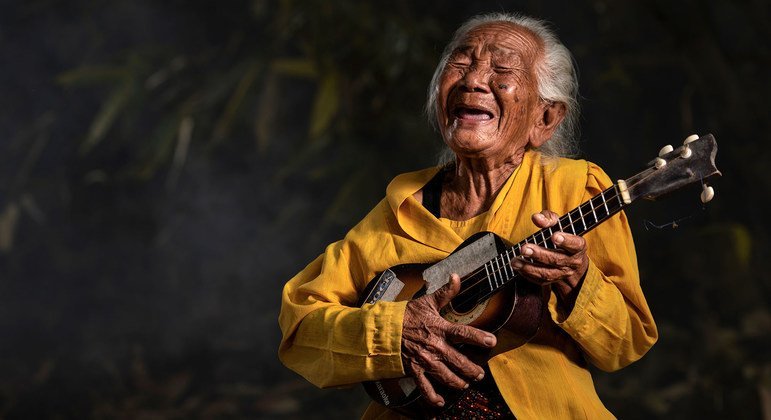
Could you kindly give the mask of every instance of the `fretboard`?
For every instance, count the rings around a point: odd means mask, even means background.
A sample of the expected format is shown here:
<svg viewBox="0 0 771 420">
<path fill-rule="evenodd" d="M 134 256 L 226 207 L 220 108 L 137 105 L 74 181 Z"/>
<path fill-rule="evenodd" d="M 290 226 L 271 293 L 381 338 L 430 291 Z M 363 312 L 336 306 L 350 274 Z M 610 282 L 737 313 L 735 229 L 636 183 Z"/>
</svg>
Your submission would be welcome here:
<svg viewBox="0 0 771 420">
<path fill-rule="evenodd" d="M 549 249 L 557 248 L 552 241 L 553 233 L 562 232 L 575 235 L 582 235 L 588 232 L 621 210 L 625 205 L 616 184 L 560 217 L 556 225 L 542 229 L 502 252 L 464 279 L 463 293 L 474 297 L 477 303 L 483 301 L 516 278 L 518 274 L 511 266 L 511 261 L 520 256 L 522 247 L 526 244 L 534 244 Z"/>
</svg>

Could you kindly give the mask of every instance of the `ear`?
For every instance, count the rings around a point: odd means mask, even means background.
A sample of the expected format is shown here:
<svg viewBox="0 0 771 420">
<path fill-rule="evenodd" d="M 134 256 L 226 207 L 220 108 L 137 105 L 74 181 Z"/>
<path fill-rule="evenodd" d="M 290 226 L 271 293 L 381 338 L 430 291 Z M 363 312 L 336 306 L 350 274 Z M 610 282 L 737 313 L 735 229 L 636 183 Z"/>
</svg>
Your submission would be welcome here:
<svg viewBox="0 0 771 420">
<path fill-rule="evenodd" d="M 564 103 L 560 102 L 547 101 L 541 100 L 535 111 L 535 120 L 530 132 L 529 138 L 529 142 L 532 147 L 539 147 L 551 138 L 555 130 L 564 119 L 566 112 L 566 107 Z"/>
</svg>

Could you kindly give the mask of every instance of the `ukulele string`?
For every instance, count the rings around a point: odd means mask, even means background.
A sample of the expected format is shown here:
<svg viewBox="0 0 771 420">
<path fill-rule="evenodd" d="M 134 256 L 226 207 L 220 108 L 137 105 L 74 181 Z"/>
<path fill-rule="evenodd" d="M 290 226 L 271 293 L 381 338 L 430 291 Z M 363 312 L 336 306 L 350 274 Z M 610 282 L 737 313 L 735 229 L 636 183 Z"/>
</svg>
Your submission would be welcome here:
<svg viewBox="0 0 771 420">
<path fill-rule="evenodd" d="M 654 229 L 661 230 L 671 227 L 673 230 L 679 227 L 680 222 L 691 218 L 696 216 L 696 211 L 692 211 L 689 215 L 673 220 L 667 223 L 661 224 L 656 224 L 651 221 L 647 219 L 644 220 L 644 226 L 646 230 Z M 704 181 L 703 176 L 700 175 L 700 181 L 703 189 L 706 185 Z M 706 210 L 706 206 L 704 202 L 700 206 L 700 210 Z"/>
<path fill-rule="evenodd" d="M 476 294 L 469 296 L 458 304 L 460 306 L 464 305 L 474 300 L 480 302 L 493 294 L 496 290 L 504 285 L 516 277 L 516 272 L 510 279 L 505 271 L 505 263 L 501 264 L 497 264 L 502 268 L 492 270 L 491 274 L 504 274 L 501 286 L 497 286 L 494 291 L 491 286 L 490 291 L 481 295 L 477 292 Z M 510 250 L 515 259 L 518 256 L 514 248 L 520 248 L 524 244 L 531 243 L 527 241 L 532 238 L 535 245 L 546 245 L 546 241 L 545 234 L 541 234 L 544 239 L 543 244 L 540 243 L 536 236 L 546 229 L 542 229 L 527 238 L 521 242 L 511 247 L 504 252 L 508 255 Z M 453 300 L 465 295 L 472 294 L 471 289 L 478 286 L 482 282 L 486 280 L 491 284 L 489 274 L 482 274 L 480 279 L 469 286 L 464 287 L 463 280 L 461 283 L 461 290 Z M 656 172 L 653 168 L 648 168 L 639 174 L 640 177 L 627 185 L 627 189 L 631 189 L 647 179 Z M 613 191 L 615 193 L 606 200 L 618 200 L 620 205 L 618 212 L 625 206 L 620 198 L 620 194 L 614 184 Z M 483 266 L 466 276 L 465 280 L 469 280 L 487 270 L 487 262 Z M 574 233 L 578 220 L 567 223 L 560 231 L 564 232 L 568 226 Z M 592 201 L 594 198 L 593 196 L 588 202 L 594 209 Z M 609 214 L 602 218 L 602 221 L 612 216 Z M 585 227 L 585 222 L 582 215 L 579 219 L 583 222 Z M 576 208 L 580 209 L 585 203 L 583 203 Z M 575 209 L 567 213 L 570 215 Z M 496 285 L 499 283 L 496 280 Z M 497 255 L 494 259 L 498 258 Z"/>
<path fill-rule="evenodd" d="M 467 295 L 465 299 L 456 304 L 462 306 L 474 300 L 480 302 L 493 294 L 494 291 L 503 286 L 516 277 L 516 272 L 510 277 L 506 270 L 506 263 L 497 264 L 501 268 L 489 270 L 486 267 L 489 262 L 476 270 L 465 277 L 461 282 L 461 289 L 453 300 L 455 300 L 462 296 Z M 508 255 L 510 251 L 515 259 L 519 256 L 515 250 L 525 244 L 530 243 L 541 246 L 546 246 L 547 241 L 552 238 L 553 232 L 546 238 L 545 234 L 541 234 L 542 240 L 537 239 L 537 235 L 547 229 L 545 228 L 535 233 L 519 243 L 509 248 L 504 253 Z M 474 293 L 471 291 L 481 283 L 486 281 L 491 285 L 489 291 L 480 295 L 478 292 Z M 497 286 L 498 282 L 495 280 L 496 288 L 492 289 L 492 283 L 490 280 L 490 275 L 498 274 L 502 280 L 500 286 Z M 578 220 L 566 224 L 562 229 L 557 231 L 565 232 L 565 229 L 569 227 L 575 232 Z M 621 203 L 617 190 L 613 188 L 614 194 L 606 199 L 611 201 L 617 200 Z M 613 215 L 607 214 L 596 222 L 598 224 Z M 468 286 L 468 280 L 481 275 L 481 277 Z M 591 207 L 595 206 L 591 202 L 594 197 L 588 201 Z M 483 271 L 489 272 L 489 274 L 483 274 Z M 620 209 L 624 207 L 622 203 Z M 580 207 L 587 203 L 583 203 Z M 492 259 L 497 259 L 497 256 Z"/>
</svg>

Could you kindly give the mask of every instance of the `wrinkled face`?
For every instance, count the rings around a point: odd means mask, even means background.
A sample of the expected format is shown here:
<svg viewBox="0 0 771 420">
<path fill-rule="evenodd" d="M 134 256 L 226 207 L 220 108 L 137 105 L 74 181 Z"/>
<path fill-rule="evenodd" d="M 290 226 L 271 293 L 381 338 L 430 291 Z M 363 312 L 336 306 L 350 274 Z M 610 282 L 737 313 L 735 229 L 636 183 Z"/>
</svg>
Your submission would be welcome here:
<svg viewBox="0 0 771 420">
<path fill-rule="evenodd" d="M 540 53 L 540 45 L 534 35 L 525 29 L 505 22 L 493 22 L 471 30 L 451 54 L 439 80 L 439 91 L 437 96 L 438 124 L 444 140 L 456 154 L 472 158 L 487 157 L 500 158 L 514 155 L 522 151 L 531 141 L 531 132 L 538 119 L 539 100 L 534 65 Z"/>
</svg>

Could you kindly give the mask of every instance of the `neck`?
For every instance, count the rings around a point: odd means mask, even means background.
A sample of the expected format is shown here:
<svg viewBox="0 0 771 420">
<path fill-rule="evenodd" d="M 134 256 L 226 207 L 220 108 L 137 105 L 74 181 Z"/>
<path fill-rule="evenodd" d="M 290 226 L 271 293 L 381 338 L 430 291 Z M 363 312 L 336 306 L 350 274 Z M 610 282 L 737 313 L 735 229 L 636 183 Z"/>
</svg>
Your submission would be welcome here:
<svg viewBox="0 0 771 420">
<path fill-rule="evenodd" d="M 504 160 L 498 161 L 487 159 L 470 158 L 458 156 L 456 160 L 455 170 L 448 175 L 444 182 L 441 202 L 442 216 L 455 220 L 467 220 L 488 210 L 500 190 L 517 167 L 521 164 L 524 154 L 524 150 Z"/>
</svg>

